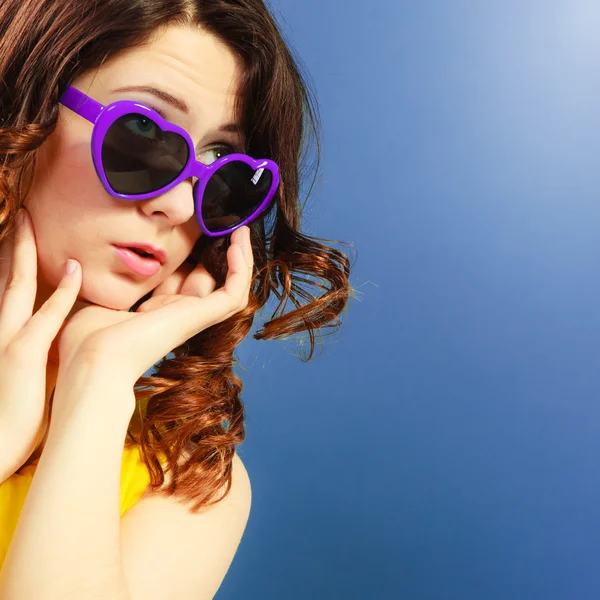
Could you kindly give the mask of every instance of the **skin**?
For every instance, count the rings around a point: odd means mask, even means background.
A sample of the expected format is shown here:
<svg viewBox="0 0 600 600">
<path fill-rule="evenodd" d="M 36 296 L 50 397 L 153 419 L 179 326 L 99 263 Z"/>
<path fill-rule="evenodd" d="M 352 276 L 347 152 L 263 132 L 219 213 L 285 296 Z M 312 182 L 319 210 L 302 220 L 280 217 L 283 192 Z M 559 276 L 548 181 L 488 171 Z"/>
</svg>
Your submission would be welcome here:
<svg viewBox="0 0 600 600">
<path fill-rule="evenodd" d="M 67 259 L 74 257 L 82 266 L 82 287 L 70 317 L 89 302 L 113 309 L 126 310 L 182 266 L 202 233 L 194 215 L 191 178 L 163 194 L 147 200 L 125 201 L 108 195 L 97 177 L 92 160 L 90 144 L 92 124 L 60 104 L 58 127 L 40 148 L 30 191 L 24 203 L 32 220 L 38 252 L 38 287 L 34 312 L 48 299 L 61 281 Z M 218 146 L 228 146 L 226 153 L 237 151 L 242 142 L 239 134 L 218 132 L 220 126 L 235 122 L 234 110 L 240 65 L 227 47 L 215 37 L 197 29 L 170 26 L 156 34 L 149 45 L 133 49 L 114 57 L 95 70 L 85 73 L 70 84 L 104 105 L 122 99 L 139 101 L 164 112 L 166 119 L 186 129 L 199 150 L 198 159 L 208 163 L 218 158 Z M 131 272 L 116 255 L 111 244 L 146 241 L 167 251 L 167 261 L 155 276 L 144 277 Z M 153 85 L 185 101 L 191 112 L 187 115 L 150 93 L 133 91 L 110 93 L 112 89 L 133 85 Z M 56 383 L 59 365 L 56 340 L 49 354 L 47 373 L 45 435 L 49 418 L 49 400 Z M 46 442 L 44 437 L 33 454 L 38 458 Z"/>
</svg>

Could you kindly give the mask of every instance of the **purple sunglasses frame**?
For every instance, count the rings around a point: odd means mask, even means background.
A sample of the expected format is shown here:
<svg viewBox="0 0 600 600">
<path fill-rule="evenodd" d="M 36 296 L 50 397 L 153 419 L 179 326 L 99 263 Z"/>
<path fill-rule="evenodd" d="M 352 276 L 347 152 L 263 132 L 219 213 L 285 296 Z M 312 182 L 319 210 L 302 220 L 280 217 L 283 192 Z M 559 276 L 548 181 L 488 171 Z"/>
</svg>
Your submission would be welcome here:
<svg viewBox="0 0 600 600">
<path fill-rule="evenodd" d="M 236 153 L 225 156 L 208 165 L 195 160 L 196 151 L 191 137 L 186 130 L 164 119 L 154 110 L 138 102 L 126 100 L 120 100 L 105 106 L 73 87 L 69 85 L 60 98 L 60 103 L 93 124 L 91 140 L 92 158 L 96 172 L 106 191 L 114 197 L 131 201 L 149 199 L 168 191 L 183 181 L 193 176 L 198 179 L 193 188 L 194 209 L 197 220 L 204 234 L 210 237 L 217 237 L 226 235 L 258 218 L 272 201 L 280 181 L 279 168 L 274 161 L 267 159 L 254 159 L 246 154 Z M 143 114 L 155 122 L 163 131 L 176 133 L 185 140 L 189 148 L 189 156 L 188 161 L 181 173 L 169 184 L 155 191 L 137 195 L 117 193 L 111 186 L 106 177 L 102 164 L 102 146 L 105 135 L 114 122 L 121 117 L 131 113 Z M 207 228 L 202 217 L 202 201 L 207 184 L 210 178 L 219 168 L 232 161 L 241 161 L 256 171 L 260 169 L 268 170 L 272 175 L 272 184 L 265 198 L 254 211 L 232 227 L 215 232 Z"/>
</svg>

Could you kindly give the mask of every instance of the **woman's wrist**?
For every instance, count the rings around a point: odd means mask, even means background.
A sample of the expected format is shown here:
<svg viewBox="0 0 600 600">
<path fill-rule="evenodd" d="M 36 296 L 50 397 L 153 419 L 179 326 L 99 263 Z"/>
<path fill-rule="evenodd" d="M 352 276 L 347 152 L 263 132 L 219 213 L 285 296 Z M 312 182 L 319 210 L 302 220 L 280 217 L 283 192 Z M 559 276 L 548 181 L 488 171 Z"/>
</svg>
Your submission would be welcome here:
<svg viewBox="0 0 600 600">
<path fill-rule="evenodd" d="M 135 396 L 132 383 L 119 375 L 118 371 L 111 367 L 102 360 L 76 360 L 63 370 L 59 368 L 56 388 L 54 396 L 51 419 L 52 423 L 69 418 L 79 410 L 87 411 L 97 409 L 103 413 L 107 413 L 117 418 L 131 419 L 135 408 Z"/>
</svg>

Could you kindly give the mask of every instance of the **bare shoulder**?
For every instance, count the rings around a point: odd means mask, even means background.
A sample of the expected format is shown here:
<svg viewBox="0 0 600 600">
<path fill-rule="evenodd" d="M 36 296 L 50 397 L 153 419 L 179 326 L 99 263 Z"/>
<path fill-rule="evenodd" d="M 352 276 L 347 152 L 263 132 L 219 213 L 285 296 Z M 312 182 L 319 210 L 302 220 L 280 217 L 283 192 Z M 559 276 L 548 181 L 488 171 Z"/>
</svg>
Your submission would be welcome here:
<svg viewBox="0 0 600 600">
<path fill-rule="evenodd" d="M 229 494 L 247 495 L 249 502 L 251 499 L 251 487 L 249 475 L 246 468 L 239 455 L 235 453 L 232 460 L 232 484 Z M 161 489 L 164 489 L 170 485 L 172 478 L 170 471 L 164 474 L 165 480 Z M 190 455 L 186 453 L 178 459 L 178 463 L 181 467 Z M 141 497 L 144 498 L 158 495 L 149 490 Z M 217 494 L 217 496 L 222 495 L 222 491 Z"/>
<path fill-rule="evenodd" d="M 249 475 L 246 468 L 239 455 L 235 453 L 232 460 L 232 480 L 231 487 L 228 494 L 221 502 L 226 502 L 230 505 L 232 501 L 239 507 L 247 506 L 249 512 L 251 501 L 251 485 Z M 154 492 L 147 490 L 142 496 L 139 502 L 151 498 L 155 499 L 160 498 L 165 498 L 158 492 Z M 165 476 L 165 480 L 161 489 L 164 489 L 169 486 L 172 480 L 172 474 L 166 471 Z M 181 466 L 188 457 L 185 455 L 179 458 L 178 464 Z M 223 493 L 222 489 L 214 496 L 219 498 Z M 231 500 L 227 501 L 230 496 Z"/>
<path fill-rule="evenodd" d="M 183 504 L 172 498 L 164 497 L 157 493 L 145 493 L 141 498 L 121 519 L 121 536 L 124 565 L 133 598 L 157 599 L 169 597 L 186 598 L 213 598 L 229 568 L 241 541 L 249 517 L 251 502 L 251 488 L 249 475 L 240 457 L 235 453 L 232 465 L 232 486 L 227 496 L 215 504 L 193 513 Z"/>
</svg>

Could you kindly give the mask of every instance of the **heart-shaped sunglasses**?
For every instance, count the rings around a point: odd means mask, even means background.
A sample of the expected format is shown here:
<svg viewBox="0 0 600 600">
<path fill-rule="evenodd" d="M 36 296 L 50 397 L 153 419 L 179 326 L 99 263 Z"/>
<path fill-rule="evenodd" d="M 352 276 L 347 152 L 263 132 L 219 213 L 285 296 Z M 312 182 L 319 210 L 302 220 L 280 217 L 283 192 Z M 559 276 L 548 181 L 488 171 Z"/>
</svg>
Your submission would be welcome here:
<svg viewBox="0 0 600 600">
<path fill-rule="evenodd" d="M 256 160 L 245 154 L 236 153 L 227 155 L 209 164 L 196 161 L 194 145 L 190 135 L 182 128 L 165 120 L 154 110 L 138 102 L 126 100 L 120 100 L 105 106 L 69 85 L 59 100 L 62 104 L 93 124 L 91 139 L 92 158 L 99 179 L 110 195 L 125 200 L 145 200 L 166 192 L 191 177 L 198 178 L 192 189 L 196 217 L 201 228 L 207 236 L 215 237 L 225 235 L 259 217 L 269 205 L 279 185 L 279 169 L 276 163 L 268 159 Z"/>
</svg>

